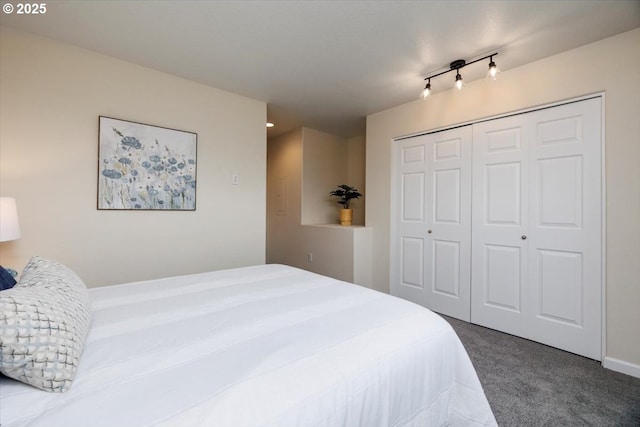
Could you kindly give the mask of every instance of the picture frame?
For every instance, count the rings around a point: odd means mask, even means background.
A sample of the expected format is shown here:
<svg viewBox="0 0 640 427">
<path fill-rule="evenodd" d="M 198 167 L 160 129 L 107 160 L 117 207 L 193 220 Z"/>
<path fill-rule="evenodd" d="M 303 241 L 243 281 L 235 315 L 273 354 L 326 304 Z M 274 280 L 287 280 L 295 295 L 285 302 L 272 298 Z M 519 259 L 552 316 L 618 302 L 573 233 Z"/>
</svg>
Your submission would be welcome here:
<svg viewBox="0 0 640 427">
<path fill-rule="evenodd" d="M 197 159 L 197 133 L 190 132 L 103 116 L 99 116 L 98 182 L 97 203 L 98 210 L 145 210 L 196 211 Z"/>
</svg>

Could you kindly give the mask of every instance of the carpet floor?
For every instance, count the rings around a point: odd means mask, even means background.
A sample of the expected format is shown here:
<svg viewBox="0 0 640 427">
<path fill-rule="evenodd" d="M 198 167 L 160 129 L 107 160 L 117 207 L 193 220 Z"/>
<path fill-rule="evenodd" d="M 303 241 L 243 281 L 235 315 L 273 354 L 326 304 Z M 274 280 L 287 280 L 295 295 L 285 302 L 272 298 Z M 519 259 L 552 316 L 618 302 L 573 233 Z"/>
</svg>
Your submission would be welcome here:
<svg viewBox="0 0 640 427">
<path fill-rule="evenodd" d="M 541 344 L 455 319 L 443 316 L 452 326 L 465 346 L 476 370 L 499 426 L 640 426 L 640 379 L 603 368 L 599 362 Z"/>
</svg>

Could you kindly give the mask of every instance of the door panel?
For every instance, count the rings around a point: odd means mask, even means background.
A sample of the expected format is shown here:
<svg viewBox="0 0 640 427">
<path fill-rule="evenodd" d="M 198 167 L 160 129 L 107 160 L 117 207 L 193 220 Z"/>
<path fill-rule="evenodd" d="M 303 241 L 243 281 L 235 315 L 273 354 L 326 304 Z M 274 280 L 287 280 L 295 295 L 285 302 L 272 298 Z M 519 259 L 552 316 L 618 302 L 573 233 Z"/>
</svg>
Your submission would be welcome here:
<svg viewBox="0 0 640 427">
<path fill-rule="evenodd" d="M 423 277 L 424 271 L 423 267 L 424 257 L 424 240 L 419 238 L 403 237 L 402 239 L 401 252 L 401 275 L 402 273 L 401 282 L 402 285 L 422 289 L 424 285 L 424 281 Z"/>
<path fill-rule="evenodd" d="M 430 285 L 426 290 L 427 307 L 435 311 L 466 321 L 470 321 L 470 266 L 471 236 L 471 146 L 472 130 L 471 125 L 428 135 L 427 145 L 431 147 L 432 156 L 427 157 L 427 168 L 431 177 L 430 182 L 432 189 L 428 203 L 431 221 L 428 225 L 427 237 L 430 241 L 431 252 L 428 256 L 431 274 Z"/>
<path fill-rule="evenodd" d="M 395 190 L 397 211 L 396 232 L 396 242 L 394 242 L 394 258 L 396 262 L 392 263 L 393 278 L 392 287 L 393 294 L 424 306 L 425 290 L 425 257 L 426 197 L 426 154 L 424 142 L 418 139 L 411 139 L 398 144 L 396 148 L 397 168 L 397 186 Z"/>
<path fill-rule="evenodd" d="M 552 117 L 547 120 L 544 119 L 537 124 L 538 129 L 537 136 L 537 141 L 539 145 L 544 144 L 551 144 L 581 142 L 583 138 L 583 118 L 581 114 L 573 115 L 570 114 L 563 117 L 557 118 Z M 554 110 L 554 113 L 559 110 Z"/>
<path fill-rule="evenodd" d="M 433 223 L 442 223 L 459 224 L 461 215 L 460 210 L 461 173 L 460 169 L 453 169 L 449 170 L 440 170 L 434 172 L 434 204 Z"/>
<path fill-rule="evenodd" d="M 402 174 L 401 194 L 402 208 L 402 219 L 406 222 L 415 222 L 420 223 L 424 222 L 424 206 L 425 202 L 423 197 L 424 193 L 424 188 L 425 174 L 422 172 L 417 172 L 415 173 L 410 173 Z"/>
<path fill-rule="evenodd" d="M 527 181 L 528 164 L 526 160 L 527 145 L 525 119 L 522 115 L 475 124 L 473 128 L 473 186 L 472 253 L 472 285 L 471 322 L 521 336 L 526 333 L 526 320 L 527 308 L 524 298 L 526 293 L 527 261 L 526 240 L 522 239 L 527 230 L 528 188 Z"/>
<path fill-rule="evenodd" d="M 515 247 L 494 245 L 487 244 L 485 247 L 485 265 L 484 269 L 485 275 L 485 291 L 483 297 L 483 302 L 485 306 L 489 306 L 497 310 L 506 310 L 519 314 L 521 311 L 521 290 L 522 286 L 520 273 L 521 267 L 521 251 L 519 247 Z"/>
<path fill-rule="evenodd" d="M 521 181 L 520 162 L 512 162 L 514 163 L 491 164 L 485 165 L 485 183 L 486 187 L 484 196 L 486 212 L 485 214 L 485 225 L 495 225 L 504 224 L 519 225 L 521 221 L 521 214 L 520 209 L 522 204 L 520 179 Z"/>
<path fill-rule="evenodd" d="M 583 297 L 582 286 L 583 280 L 582 276 L 583 264 L 581 253 L 545 250 L 538 250 L 539 286 L 539 306 L 536 311 L 537 315 L 540 319 L 545 319 L 570 325 L 581 327 L 583 323 L 582 301 Z"/>
<path fill-rule="evenodd" d="M 433 161 L 455 160 L 459 160 L 461 158 L 462 150 L 461 145 L 463 141 L 459 138 L 454 138 L 450 140 L 444 139 L 433 142 Z"/>
<path fill-rule="evenodd" d="M 456 298 L 460 297 L 460 243 L 447 241 L 435 240 L 433 242 L 433 288 L 433 292 Z"/>
<path fill-rule="evenodd" d="M 425 156 L 425 147 L 422 145 L 417 145 L 415 146 L 409 146 L 402 148 L 402 165 L 407 166 L 413 164 L 420 166 L 424 164 Z"/>
<path fill-rule="evenodd" d="M 521 129 L 519 120 L 511 120 L 513 127 L 500 127 L 493 130 L 489 127 L 485 126 L 483 131 L 486 139 L 486 142 L 483 148 L 484 153 L 495 153 L 521 150 Z"/>
<path fill-rule="evenodd" d="M 581 227 L 583 207 L 582 194 L 582 156 L 570 156 L 537 160 L 537 172 L 539 181 L 536 189 L 537 193 L 539 226 L 564 227 Z"/>
<path fill-rule="evenodd" d="M 470 249 L 471 157 L 471 126 L 412 138 L 397 143 L 396 151 L 397 167 L 397 197 L 395 205 L 401 210 L 395 225 L 397 243 L 393 260 L 399 260 L 396 266 L 392 261 L 392 293 L 425 306 L 435 311 L 468 321 L 470 320 Z M 422 264 L 415 261 L 422 255 Z"/>
<path fill-rule="evenodd" d="M 530 186 L 532 210 L 530 220 L 529 259 L 530 267 L 528 299 L 531 307 L 528 338 L 595 359 L 601 360 L 602 260 L 601 237 L 602 206 L 601 197 L 601 98 L 595 98 L 531 113 L 531 121 L 535 129 L 529 155 L 532 164 Z"/>
</svg>

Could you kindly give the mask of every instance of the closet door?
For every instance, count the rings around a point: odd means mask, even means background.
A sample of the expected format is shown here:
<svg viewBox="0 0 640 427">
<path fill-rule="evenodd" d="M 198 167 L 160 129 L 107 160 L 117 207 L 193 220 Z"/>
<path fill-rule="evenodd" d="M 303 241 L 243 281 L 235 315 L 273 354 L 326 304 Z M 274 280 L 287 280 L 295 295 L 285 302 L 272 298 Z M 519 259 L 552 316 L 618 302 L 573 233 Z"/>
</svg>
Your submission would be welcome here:
<svg viewBox="0 0 640 427">
<path fill-rule="evenodd" d="M 530 181 L 529 262 L 528 297 L 531 313 L 527 338 L 557 347 L 595 359 L 601 360 L 601 284 L 602 280 L 601 225 L 601 97 L 538 111 L 531 114 L 533 136 L 529 150 L 530 166 Z"/>
<path fill-rule="evenodd" d="M 471 160 L 471 126 L 421 136 L 398 142 L 396 147 L 397 175 L 395 192 L 397 196 L 396 207 L 399 211 L 396 215 L 396 241 L 393 259 L 397 265 L 392 267 L 394 294 L 418 303 L 437 312 L 468 321 L 470 317 Z"/>
<path fill-rule="evenodd" d="M 595 359 L 601 360 L 601 241 L 601 99 L 595 98 L 474 125 L 474 166 L 472 254 L 472 322 L 547 344 Z"/>
<path fill-rule="evenodd" d="M 427 202 L 428 196 L 427 174 L 427 148 L 426 137 L 420 136 L 397 142 L 395 147 L 396 169 L 393 193 L 395 197 L 393 204 L 393 214 L 395 231 L 392 242 L 391 285 L 392 294 L 424 306 L 426 305 L 425 288 L 425 265 L 427 242 L 427 229 L 429 221 L 427 217 Z"/>
<path fill-rule="evenodd" d="M 530 128 L 526 124 L 526 116 L 520 115 L 511 117 L 474 124 L 473 129 L 473 197 L 472 246 L 472 289 L 471 322 L 520 336 L 526 336 L 526 320 L 528 308 L 526 302 L 528 265 L 527 260 L 528 194 L 528 160 L 527 145 Z"/>
</svg>

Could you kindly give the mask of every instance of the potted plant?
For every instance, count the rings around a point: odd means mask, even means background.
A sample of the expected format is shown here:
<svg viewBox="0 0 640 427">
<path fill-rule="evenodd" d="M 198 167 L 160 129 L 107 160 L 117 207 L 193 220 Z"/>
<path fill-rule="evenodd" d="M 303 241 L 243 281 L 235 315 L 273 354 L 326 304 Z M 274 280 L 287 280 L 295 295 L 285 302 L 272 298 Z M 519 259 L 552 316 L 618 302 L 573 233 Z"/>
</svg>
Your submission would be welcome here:
<svg viewBox="0 0 640 427">
<path fill-rule="evenodd" d="M 352 211 L 350 208 L 350 203 L 352 199 L 359 199 L 362 195 L 358 190 L 353 187 L 343 184 L 339 185 L 337 189 L 330 192 L 330 196 L 337 197 L 340 199 L 336 202 L 344 207 L 340 211 L 340 225 L 351 225 L 352 219 Z"/>
</svg>

